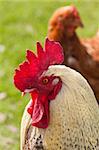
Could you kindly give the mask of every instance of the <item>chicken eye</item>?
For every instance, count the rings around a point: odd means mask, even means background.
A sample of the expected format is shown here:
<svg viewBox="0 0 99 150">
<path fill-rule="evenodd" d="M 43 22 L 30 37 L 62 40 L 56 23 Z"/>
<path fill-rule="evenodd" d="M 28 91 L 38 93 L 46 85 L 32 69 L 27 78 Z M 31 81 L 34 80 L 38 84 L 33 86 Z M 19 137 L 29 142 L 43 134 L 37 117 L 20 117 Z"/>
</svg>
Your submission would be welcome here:
<svg viewBox="0 0 99 150">
<path fill-rule="evenodd" d="M 48 29 L 50 32 L 53 31 L 54 28 L 53 27 L 49 27 L 49 29 Z"/>
<path fill-rule="evenodd" d="M 49 81 L 48 78 L 44 78 L 42 81 L 42 83 L 46 85 L 46 83 L 47 85 Z"/>
</svg>

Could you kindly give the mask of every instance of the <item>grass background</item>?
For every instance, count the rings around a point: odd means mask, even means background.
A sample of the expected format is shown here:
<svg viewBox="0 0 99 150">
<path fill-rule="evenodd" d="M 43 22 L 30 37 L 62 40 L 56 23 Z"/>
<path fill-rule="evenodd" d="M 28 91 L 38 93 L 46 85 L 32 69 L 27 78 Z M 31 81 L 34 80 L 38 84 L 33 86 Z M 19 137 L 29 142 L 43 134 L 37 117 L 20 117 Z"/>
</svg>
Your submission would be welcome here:
<svg viewBox="0 0 99 150">
<path fill-rule="evenodd" d="M 84 23 L 85 27 L 84 29 L 78 29 L 78 33 L 80 37 L 90 37 L 94 35 L 98 29 L 99 27 L 99 2 L 94 0 L 70 0 L 62 1 L 50 0 L 40 1 L 42 0 L 36 1 L 37 0 L 33 1 L 0 1 L 0 46 L 1 44 L 5 46 L 5 51 L 1 53 L 0 51 L 0 92 L 4 92 L 8 95 L 5 99 L 0 101 L 0 112 L 1 112 L 7 117 L 4 121 L 0 123 L 0 150 L 19 150 L 19 128 L 23 110 L 29 99 L 29 96 L 21 97 L 21 93 L 14 87 L 13 82 L 13 76 L 14 70 L 18 65 L 20 63 L 25 59 L 25 52 L 27 48 L 35 50 L 35 47 L 36 41 L 40 41 L 43 43 L 45 38 L 47 34 L 47 29 L 48 21 L 50 17 L 56 8 L 67 5 L 72 4 L 74 4 L 78 9 L 80 13 L 82 19 Z M 18 130 L 16 131 L 10 130 L 9 125 L 15 126 L 14 127 Z"/>
</svg>

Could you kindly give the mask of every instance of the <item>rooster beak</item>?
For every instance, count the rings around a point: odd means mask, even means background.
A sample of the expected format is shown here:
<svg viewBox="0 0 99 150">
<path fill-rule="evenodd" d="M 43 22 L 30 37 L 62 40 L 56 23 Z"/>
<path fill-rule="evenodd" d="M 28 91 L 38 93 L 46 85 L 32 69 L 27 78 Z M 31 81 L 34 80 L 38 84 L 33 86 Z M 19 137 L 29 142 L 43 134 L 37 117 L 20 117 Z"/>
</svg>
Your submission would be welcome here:
<svg viewBox="0 0 99 150">
<path fill-rule="evenodd" d="M 27 93 L 23 92 L 22 92 L 22 97 Z"/>
<path fill-rule="evenodd" d="M 23 97 L 26 93 L 30 93 L 34 91 L 36 89 L 34 88 L 32 89 L 26 89 L 23 93 L 22 91 L 22 95 Z"/>
</svg>

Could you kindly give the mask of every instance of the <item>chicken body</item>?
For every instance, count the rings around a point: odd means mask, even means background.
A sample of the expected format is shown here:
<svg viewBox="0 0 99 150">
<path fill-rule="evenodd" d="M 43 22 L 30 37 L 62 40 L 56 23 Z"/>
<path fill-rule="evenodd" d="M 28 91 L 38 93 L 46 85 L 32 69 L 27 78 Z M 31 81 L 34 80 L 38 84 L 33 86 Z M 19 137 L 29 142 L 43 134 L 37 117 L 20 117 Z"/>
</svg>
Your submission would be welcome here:
<svg viewBox="0 0 99 150">
<path fill-rule="evenodd" d="M 43 76 L 49 76 L 53 74 L 53 75 L 58 76 L 61 78 L 62 82 L 62 87 L 60 91 L 54 100 L 50 102 L 50 121 L 49 126 L 45 129 L 38 128 L 31 125 L 31 121 L 32 121 L 30 116 L 27 112 L 27 109 L 30 104 L 30 101 L 27 106 L 23 115 L 21 126 L 21 150 L 74 150 L 83 150 L 88 149 L 93 150 L 91 149 L 98 150 L 99 148 L 99 112 L 98 105 L 92 90 L 86 80 L 78 73 L 72 69 L 68 67 L 63 66 L 59 65 L 53 65 L 55 66 L 50 66 L 47 71 L 44 72 Z"/>
<path fill-rule="evenodd" d="M 80 40 L 78 37 L 76 33 L 76 30 L 79 26 L 82 27 L 82 22 L 80 18 L 79 14 L 77 10 L 74 6 L 67 6 L 65 7 L 59 8 L 59 9 L 55 11 L 55 12 L 52 16 L 49 22 L 48 31 L 48 35 L 49 39 L 60 42 L 63 48 L 65 56 L 64 64 L 74 69 L 82 74 L 88 81 L 94 91 L 96 97 L 98 102 L 99 102 L 99 33 L 93 38 L 92 39 Z"/>
<path fill-rule="evenodd" d="M 99 30 L 96 35 L 92 38 L 87 39 L 83 39 L 81 42 L 87 47 L 87 52 L 91 55 L 93 56 L 93 60 L 97 62 L 99 62 Z"/>
</svg>

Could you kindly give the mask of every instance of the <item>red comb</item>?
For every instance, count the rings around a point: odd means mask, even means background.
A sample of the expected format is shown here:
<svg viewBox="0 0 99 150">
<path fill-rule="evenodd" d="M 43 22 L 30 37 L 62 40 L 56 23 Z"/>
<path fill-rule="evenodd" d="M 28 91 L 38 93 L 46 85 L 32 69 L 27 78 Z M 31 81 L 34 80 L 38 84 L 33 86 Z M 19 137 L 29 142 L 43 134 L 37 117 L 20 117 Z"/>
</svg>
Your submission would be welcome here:
<svg viewBox="0 0 99 150">
<path fill-rule="evenodd" d="M 14 81 L 15 86 L 22 92 L 23 92 L 27 89 L 29 89 L 33 88 L 39 76 L 46 70 L 47 70 L 50 65 L 59 64 L 61 64 L 62 63 L 64 59 L 63 50 L 61 46 L 58 42 L 51 41 L 47 38 L 45 42 L 45 46 L 44 50 L 39 42 L 37 42 L 37 56 L 32 52 L 33 51 L 27 50 L 27 56 L 26 54 L 27 61 L 23 62 L 20 66 L 19 64 L 19 69 L 17 69 L 15 70 Z"/>
</svg>

